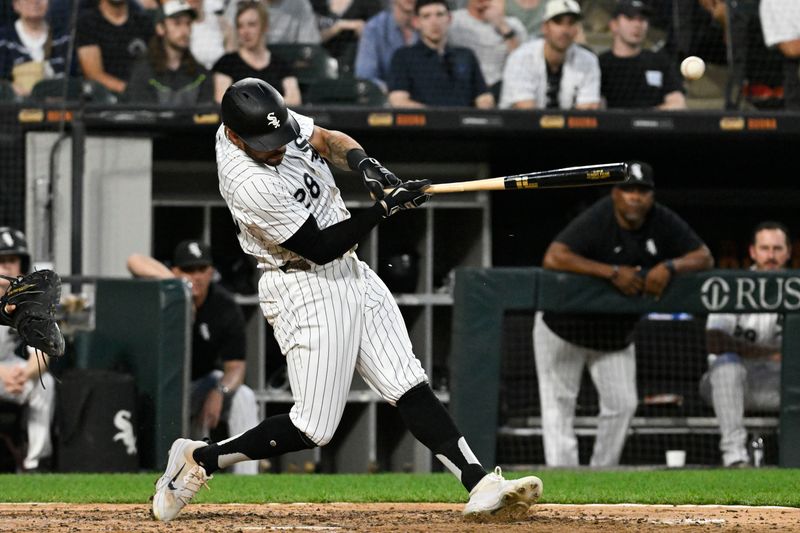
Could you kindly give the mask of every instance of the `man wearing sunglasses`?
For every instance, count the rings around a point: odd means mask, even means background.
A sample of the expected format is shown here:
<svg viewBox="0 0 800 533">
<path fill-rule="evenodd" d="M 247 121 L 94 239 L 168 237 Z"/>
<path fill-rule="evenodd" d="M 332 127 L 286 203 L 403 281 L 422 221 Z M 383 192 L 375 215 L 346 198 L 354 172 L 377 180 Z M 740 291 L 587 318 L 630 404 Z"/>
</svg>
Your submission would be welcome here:
<svg viewBox="0 0 800 533">
<path fill-rule="evenodd" d="M 545 457 L 548 466 L 578 466 L 578 444 L 574 429 L 575 408 L 584 366 L 588 367 L 594 384 L 598 391 L 600 407 L 597 435 L 590 464 L 597 467 L 613 466 L 619 463 L 629 425 L 638 405 L 636 385 L 635 352 L 632 336 L 639 315 L 606 314 L 600 315 L 568 315 L 549 312 L 537 312 L 533 335 L 541 406 Z M 670 209 L 655 202 L 653 170 L 646 162 L 631 162 L 631 181 L 613 188 L 610 197 L 602 198 L 572 221 L 556 237 L 547 250 L 543 262 L 543 268 L 571 272 L 606 279 L 617 290 L 630 297 L 645 296 L 659 298 L 675 274 L 710 269 L 714 261 L 708 248 L 686 222 Z"/>
</svg>

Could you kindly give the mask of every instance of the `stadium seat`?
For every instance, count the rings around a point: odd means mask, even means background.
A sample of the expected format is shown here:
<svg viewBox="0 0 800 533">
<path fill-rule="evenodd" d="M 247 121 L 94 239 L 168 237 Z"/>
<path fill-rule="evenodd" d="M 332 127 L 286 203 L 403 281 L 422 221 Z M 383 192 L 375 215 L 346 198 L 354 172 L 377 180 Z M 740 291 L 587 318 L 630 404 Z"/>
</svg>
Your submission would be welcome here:
<svg viewBox="0 0 800 533">
<path fill-rule="evenodd" d="M 117 102 L 117 97 L 110 91 L 99 83 L 78 78 L 71 78 L 67 79 L 66 98 L 67 102 L 76 102 L 82 99 L 88 102 L 110 104 Z M 56 78 L 38 81 L 31 91 L 30 100 L 37 103 L 45 103 L 60 102 L 64 94 L 64 78 Z"/>
<path fill-rule="evenodd" d="M 311 105 L 352 105 L 382 107 L 386 105 L 386 97 L 379 87 L 369 80 L 346 78 L 347 79 L 320 80 L 310 85 L 304 97 L 304 103 Z"/>
<path fill-rule="evenodd" d="M 291 68 L 292 74 L 296 76 L 301 87 L 309 85 L 320 79 L 332 79 L 337 77 L 338 66 L 336 60 L 332 58 L 322 46 L 311 44 L 296 44 L 282 43 L 280 44 L 271 44 L 269 48 L 270 52 L 288 64 Z"/>
</svg>

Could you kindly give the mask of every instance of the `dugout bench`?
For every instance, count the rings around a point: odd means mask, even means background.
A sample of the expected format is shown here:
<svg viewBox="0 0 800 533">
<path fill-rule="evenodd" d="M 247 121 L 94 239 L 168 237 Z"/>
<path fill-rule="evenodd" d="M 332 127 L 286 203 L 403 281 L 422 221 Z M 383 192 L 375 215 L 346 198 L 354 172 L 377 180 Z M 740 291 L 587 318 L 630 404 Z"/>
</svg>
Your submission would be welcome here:
<svg viewBox="0 0 800 533">
<path fill-rule="evenodd" d="M 605 281 L 594 278 L 533 268 L 464 268 L 457 271 L 454 298 L 451 363 L 451 412 L 480 460 L 488 464 L 496 462 L 498 437 L 507 436 L 512 427 L 500 422 L 501 351 L 506 313 L 543 311 L 615 313 L 645 313 L 780 312 L 785 314 L 783 345 L 781 408 L 779 417 L 748 417 L 747 424 L 753 431 L 765 434 L 777 432 L 779 441 L 779 466 L 800 467 L 800 450 L 793 446 L 800 434 L 800 361 L 800 343 L 800 270 L 771 273 L 731 270 L 720 270 L 678 276 L 659 301 L 649 298 L 627 298 L 616 291 Z M 716 433 L 716 420 L 708 416 L 681 417 L 677 416 L 637 417 L 631 427 L 632 434 Z M 591 435 L 596 429 L 596 418 L 583 416 L 576 421 L 576 432 Z M 525 421 L 526 428 L 514 427 L 513 431 L 535 435 L 542 430 L 535 417 Z"/>
</svg>

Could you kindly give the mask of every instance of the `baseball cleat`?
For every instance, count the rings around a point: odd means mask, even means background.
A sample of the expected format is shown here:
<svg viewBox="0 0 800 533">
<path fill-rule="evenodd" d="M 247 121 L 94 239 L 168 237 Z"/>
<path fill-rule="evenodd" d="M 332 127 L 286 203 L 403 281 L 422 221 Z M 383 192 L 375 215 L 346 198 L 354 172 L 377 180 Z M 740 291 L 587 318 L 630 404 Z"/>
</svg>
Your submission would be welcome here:
<svg viewBox="0 0 800 533">
<path fill-rule="evenodd" d="M 156 491 L 152 499 L 152 514 L 156 520 L 165 521 L 171 520 L 177 516 L 184 506 L 190 502 L 202 485 L 208 488 L 207 481 L 213 478 L 207 475 L 205 469 L 194 461 L 191 453 L 199 447 L 206 446 L 207 442 L 184 439 L 176 439 L 170 449 L 167 468 L 162 476 L 156 483 Z"/>
<path fill-rule="evenodd" d="M 500 467 L 496 467 L 494 473 L 486 474 L 470 493 L 470 498 L 464 509 L 463 514 L 468 517 L 479 518 L 512 519 L 522 518 L 528 511 L 529 507 L 541 497 L 543 486 L 542 482 L 538 477 L 529 476 L 514 480 L 504 480 Z"/>
</svg>

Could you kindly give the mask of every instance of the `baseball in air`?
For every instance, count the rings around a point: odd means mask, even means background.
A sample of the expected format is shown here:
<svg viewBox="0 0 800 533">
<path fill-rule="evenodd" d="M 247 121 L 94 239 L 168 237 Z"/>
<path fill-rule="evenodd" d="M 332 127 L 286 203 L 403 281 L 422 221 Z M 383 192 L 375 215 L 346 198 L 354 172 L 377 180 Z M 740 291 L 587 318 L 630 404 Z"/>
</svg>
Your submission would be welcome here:
<svg viewBox="0 0 800 533">
<path fill-rule="evenodd" d="M 697 80 L 701 78 L 705 71 L 705 62 L 700 57 L 694 56 L 688 56 L 681 62 L 680 70 L 684 78 L 688 80 Z"/>
</svg>

